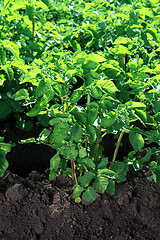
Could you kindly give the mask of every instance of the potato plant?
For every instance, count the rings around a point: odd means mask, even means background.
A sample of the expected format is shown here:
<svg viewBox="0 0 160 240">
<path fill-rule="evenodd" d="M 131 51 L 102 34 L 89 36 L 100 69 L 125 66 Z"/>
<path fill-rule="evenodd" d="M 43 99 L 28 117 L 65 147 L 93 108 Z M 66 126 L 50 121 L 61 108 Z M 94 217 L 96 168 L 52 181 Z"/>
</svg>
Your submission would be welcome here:
<svg viewBox="0 0 160 240">
<path fill-rule="evenodd" d="M 11 115 L 16 119 L 16 127 L 29 132 L 34 126 L 34 121 L 38 121 L 44 128 L 38 138 L 27 139 L 21 143 L 33 142 L 46 144 L 56 150 L 56 154 L 50 159 L 50 180 L 55 179 L 58 175 L 69 176 L 73 178 L 73 196 L 78 203 L 81 197 L 87 201 L 94 201 L 98 194 L 106 191 L 110 194 L 115 194 L 115 182 L 125 182 L 131 164 L 136 171 L 148 168 L 152 171 L 154 181 L 160 185 L 160 162 L 159 158 L 160 134 L 160 61 L 159 54 L 160 50 L 159 13 L 160 6 L 159 1 L 126 1 L 114 1 L 107 2 L 103 0 L 83 1 L 79 2 L 67 0 L 62 2 L 45 0 L 40 1 L 18 0 L 6 0 L 1 3 L 0 20 L 0 121 L 9 120 Z M 117 142 L 111 162 L 103 153 L 101 142 L 103 137 L 108 134 L 115 135 Z M 117 159 L 117 155 L 122 139 L 125 134 L 129 135 L 129 140 L 134 150 L 122 159 Z M 146 155 L 140 159 L 136 159 L 136 154 L 144 148 L 148 148 Z M 4 174 L 5 169 L 0 166 Z"/>
</svg>

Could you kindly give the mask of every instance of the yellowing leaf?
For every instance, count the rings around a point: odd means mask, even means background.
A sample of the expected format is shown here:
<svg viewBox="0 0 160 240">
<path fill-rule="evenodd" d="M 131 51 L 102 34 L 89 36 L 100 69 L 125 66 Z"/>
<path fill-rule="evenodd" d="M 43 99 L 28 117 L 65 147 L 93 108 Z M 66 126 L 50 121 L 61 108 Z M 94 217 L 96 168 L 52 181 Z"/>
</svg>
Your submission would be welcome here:
<svg viewBox="0 0 160 240">
<path fill-rule="evenodd" d="M 118 37 L 113 44 L 127 44 L 132 43 L 132 40 L 130 38 L 122 37 Z"/>
<path fill-rule="evenodd" d="M 103 57 L 97 54 L 92 54 L 94 53 L 90 54 L 89 54 L 86 60 L 87 61 L 93 61 L 99 63 L 99 62 L 103 62 L 107 61 L 106 58 Z"/>
</svg>

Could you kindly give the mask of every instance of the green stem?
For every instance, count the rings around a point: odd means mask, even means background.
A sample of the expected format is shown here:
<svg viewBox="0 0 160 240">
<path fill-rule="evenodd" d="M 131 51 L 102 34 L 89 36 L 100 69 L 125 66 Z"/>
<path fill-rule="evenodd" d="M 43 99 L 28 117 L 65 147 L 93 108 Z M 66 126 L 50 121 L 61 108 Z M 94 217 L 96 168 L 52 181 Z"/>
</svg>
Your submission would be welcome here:
<svg viewBox="0 0 160 240">
<path fill-rule="evenodd" d="M 125 70 L 125 66 L 126 68 L 125 63 L 125 55 L 124 55 L 120 57 L 119 58 L 119 64 L 122 69 Z"/>
<path fill-rule="evenodd" d="M 34 38 L 35 30 L 35 22 L 33 18 L 32 23 L 32 42 L 34 42 Z"/>
<path fill-rule="evenodd" d="M 102 133 L 101 139 L 102 138 L 106 135 L 107 135 L 106 131 L 103 135 Z"/>
<path fill-rule="evenodd" d="M 87 94 L 87 103 L 90 103 L 90 94 Z"/>
<path fill-rule="evenodd" d="M 94 159 L 96 159 L 98 151 L 99 146 L 99 142 L 100 136 L 98 136 L 96 140 L 96 142 L 94 152 L 94 157 L 93 155 Z M 101 131 L 101 126 L 99 129 L 100 133 Z"/>
<path fill-rule="evenodd" d="M 113 158 L 110 165 L 109 169 L 111 169 L 116 159 L 120 144 L 122 139 L 125 132 L 125 130 L 122 130 L 122 131 L 118 139 L 117 145 L 114 152 Z"/>
<path fill-rule="evenodd" d="M 145 89 L 144 89 L 140 95 L 138 96 L 138 100 L 139 99 L 148 88 L 147 88 Z"/>
<path fill-rule="evenodd" d="M 63 114 L 65 112 L 64 109 L 64 101 L 63 97 L 60 97 L 63 108 L 62 112 L 63 110 Z"/>
<path fill-rule="evenodd" d="M 93 155 L 94 159 L 96 159 L 99 146 L 99 137 L 97 137 L 94 151 L 94 157 Z"/>
<path fill-rule="evenodd" d="M 70 160 L 71 164 L 72 171 L 73 175 L 72 173 L 73 184 L 75 185 L 78 185 L 76 173 L 74 160 L 72 159 Z"/>
<path fill-rule="evenodd" d="M 65 89 L 66 95 L 66 107 L 68 110 L 68 97 L 69 87 L 67 87 L 66 91 Z"/>
</svg>

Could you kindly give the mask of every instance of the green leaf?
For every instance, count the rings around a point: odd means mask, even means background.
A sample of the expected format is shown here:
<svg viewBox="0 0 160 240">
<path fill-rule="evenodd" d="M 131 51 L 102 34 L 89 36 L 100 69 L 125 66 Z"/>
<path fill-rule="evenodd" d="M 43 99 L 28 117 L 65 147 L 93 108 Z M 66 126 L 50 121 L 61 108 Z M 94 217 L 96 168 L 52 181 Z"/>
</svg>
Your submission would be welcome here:
<svg viewBox="0 0 160 240">
<path fill-rule="evenodd" d="M 132 132 L 130 134 L 129 132 L 129 137 L 130 143 L 131 143 L 134 150 L 136 151 L 140 151 L 144 146 L 144 140 L 141 134 L 136 133 Z"/>
<path fill-rule="evenodd" d="M 72 40 L 71 43 L 73 50 L 76 51 L 81 50 L 81 46 L 80 45 L 76 40 Z"/>
<path fill-rule="evenodd" d="M 112 168 L 112 170 L 116 173 L 115 176 L 116 180 L 122 182 L 126 181 L 126 175 L 129 169 L 128 163 L 119 162 L 115 162 Z"/>
<path fill-rule="evenodd" d="M 71 129 L 70 133 L 71 137 L 72 140 L 76 142 L 77 142 L 81 139 L 83 132 L 82 128 L 79 124 L 75 124 Z"/>
<path fill-rule="evenodd" d="M 152 103 L 153 105 L 153 110 L 155 114 L 159 112 L 160 110 L 160 101 L 156 100 Z"/>
<path fill-rule="evenodd" d="M 15 68 L 17 68 L 26 74 L 27 74 L 27 69 L 28 71 L 29 66 L 24 64 L 24 61 L 21 59 L 16 59 L 12 62 L 12 66 Z"/>
<path fill-rule="evenodd" d="M 107 180 L 109 181 L 108 184 L 106 191 L 108 193 L 111 195 L 113 195 L 115 192 L 115 181 L 111 179 Z"/>
<path fill-rule="evenodd" d="M 95 192 L 94 188 L 90 186 L 90 187 L 87 188 L 86 192 L 84 192 L 82 196 L 85 201 L 91 202 L 95 201 L 97 197 L 97 193 Z"/>
<path fill-rule="evenodd" d="M 22 79 L 21 83 L 29 82 L 35 86 L 38 86 L 39 85 L 39 81 L 36 79 L 37 75 L 41 73 L 41 70 L 39 68 L 35 67 L 29 71 L 28 72 L 25 76 L 23 80 Z"/>
<path fill-rule="evenodd" d="M 42 1 L 48 8 L 50 5 L 50 4 L 49 0 L 42 0 Z"/>
<path fill-rule="evenodd" d="M 111 127 L 114 123 L 116 120 L 116 116 L 115 112 L 111 111 L 108 115 L 109 116 L 107 116 L 102 119 L 101 126 L 105 128 Z"/>
<path fill-rule="evenodd" d="M 11 52 L 14 56 L 14 57 L 18 58 L 19 56 L 19 49 L 18 45 L 17 45 L 14 43 L 7 40 L 4 40 L 3 43 L 4 48 Z"/>
<path fill-rule="evenodd" d="M 91 85 L 90 88 L 92 97 L 94 97 L 96 99 L 100 99 L 102 96 L 102 90 L 98 87 Z"/>
<path fill-rule="evenodd" d="M 3 74 L 0 74 L 0 86 L 3 86 L 5 81 L 6 81 L 6 80 Z"/>
<path fill-rule="evenodd" d="M 5 64 L 6 58 L 6 51 L 4 51 L 4 50 L 0 48 L 0 62 L 3 66 Z"/>
<path fill-rule="evenodd" d="M 100 80 L 100 76 L 101 78 L 100 74 L 92 70 L 91 69 L 89 73 L 92 78 L 96 80 Z"/>
<path fill-rule="evenodd" d="M 84 190 L 84 188 L 79 185 L 75 185 L 72 189 L 74 190 L 72 196 L 74 197 L 72 198 L 76 198 L 79 197 Z"/>
<path fill-rule="evenodd" d="M 73 63 L 82 64 L 83 64 L 85 60 L 87 55 L 86 54 L 85 52 L 78 51 L 74 53 Z"/>
<path fill-rule="evenodd" d="M 12 69 L 9 65 L 4 65 L 6 66 L 2 66 L 1 69 L 3 69 L 6 73 L 8 77 L 8 81 L 9 79 L 10 81 L 14 79 L 14 73 Z"/>
<path fill-rule="evenodd" d="M 113 48 L 112 51 L 113 53 L 119 55 L 123 55 L 127 54 L 131 55 L 131 52 L 127 49 L 129 48 L 122 46 L 124 45 L 115 45 L 117 46 Z"/>
<path fill-rule="evenodd" d="M 93 170 L 95 169 L 95 164 L 91 158 L 84 158 L 82 161 L 82 163 L 88 168 L 86 169 Z"/>
<path fill-rule="evenodd" d="M 86 60 L 87 61 L 93 61 L 97 63 L 102 62 L 108 61 L 106 60 L 107 59 L 97 54 L 91 53 L 93 54 L 89 54 Z"/>
<path fill-rule="evenodd" d="M 105 176 L 101 176 L 97 177 L 97 178 L 94 183 L 94 188 L 97 192 L 102 193 L 104 193 L 107 188 L 109 181 L 108 183 L 108 178 Z"/>
<path fill-rule="evenodd" d="M 82 65 L 83 69 L 88 70 L 92 69 L 92 70 L 97 68 L 99 64 L 96 62 L 90 60 L 88 61 L 84 64 L 83 63 L 83 67 Z"/>
<path fill-rule="evenodd" d="M 36 95 L 35 93 L 36 98 L 37 98 L 45 94 L 45 91 L 46 93 L 49 88 L 50 90 L 50 80 L 48 79 L 44 80 L 41 80 L 39 84 L 36 89 Z"/>
<path fill-rule="evenodd" d="M 0 137 L 0 176 L 1 178 L 8 167 L 9 166 L 8 162 L 6 158 L 6 155 L 9 151 L 10 153 L 11 147 L 13 145 L 6 143 L 4 143 L 4 141 L 2 137 Z"/>
<path fill-rule="evenodd" d="M 70 102 L 73 104 L 76 104 L 83 95 L 84 91 L 77 89 L 72 93 L 72 94 L 70 98 Z"/>
<path fill-rule="evenodd" d="M 34 117 L 38 115 L 41 110 L 40 104 L 39 103 L 35 104 L 35 105 L 26 115 L 30 117 Z"/>
<path fill-rule="evenodd" d="M 134 160 L 132 163 L 133 166 L 135 171 L 138 171 L 143 169 L 143 164 L 138 161 L 139 160 Z"/>
<path fill-rule="evenodd" d="M 4 8 L 8 7 L 7 6 L 10 2 L 10 0 L 4 0 Z"/>
<path fill-rule="evenodd" d="M 54 128 L 53 133 L 53 137 L 55 142 L 60 142 L 66 138 L 68 132 L 69 126 L 67 123 L 59 122 Z"/>
<path fill-rule="evenodd" d="M 102 158 L 100 163 L 98 164 L 97 169 L 103 169 L 107 167 L 108 161 L 108 157 L 104 158 Z"/>
<path fill-rule="evenodd" d="M 5 101 L 0 100 L 0 119 L 6 119 L 12 111 L 9 103 Z"/>
<path fill-rule="evenodd" d="M 43 141 L 50 135 L 50 131 L 48 129 L 44 128 L 42 132 L 40 133 L 38 138 L 35 140 L 39 141 Z"/>
<path fill-rule="evenodd" d="M 11 96 L 17 101 L 21 101 L 19 100 L 27 99 L 25 100 L 29 99 L 29 94 L 27 90 L 25 89 L 21 89 L 13 95 Z"/>
<path fill-rule="evenodd" d="M 145 125 L 145 124 L 147 120 L 147 115 L 145 111 L 141 110 L 135 109 L 135 112 L 138 117 L 138 118 L 143 125 Z"/>
<path fill-rule="evenodd" d="M 156 169 L 152 170 L 152 171 L 155 176 L 155 181 L 159 186 L 160 184 L 160 167 L 159 165 Z"/>
<path fill-rule="evenodd" d="M 29 139 L 21 140 L 20 139 L 20 144 L 32 143 L 36 143 L 36 142 L 35 138 L 27 138 Z"/>
<path fill-rule="evenodd" d="M 79 124 L 85 124 L 86 126 L 87 122 L 86 113 L 85 112 L 81 112 L 77 109 L 79 108 L 73 107 L 75 108 L 71 109 L 70 113 L 73 115 Z"/>
<path fill-rule="evenodd" d="M 50 167 L 51 171 L 53 168 L 56 172 L 57 171 L 60 165 L 61 161 L 61 159 L 58 153 L 56 153 L 50 160 Z"/>
<path fill-rule="evenodd" d="M 96 84 L 98 86 L 106 92 L 109 93 L 116 93 L 114 92 L 119 91 L 115 85 L 111 80 L 98 80 Z"/>
<path fill-rule="evenodd" d="M 11 11 L 14 11 L 18 9 L 25 8 L 25 1 L 23 0 L 15 0 L 13 6 L 11 7 Z"/>
<path fill-rule="evenodd" d="M 87 187 L 95 176 L 96 175 L 92 172 L 87 172 L 83 175 L 85 176 L 82 176 L 78 177 L 78 181 L 81 186 L 86 187 Z"/>
<path fill-rule="evenodd" d="M 88 107 L 87 112 L 88 123 L 91 125 L 93 125 L 96 119 L 97 119 L 98 113 L 98 108 L 96 107 Z"/>
<path fill-rule="evenodd" d="M 42 0 L 42 2 L 38 1 L 36 1 L 35 4 L 37 8 L 41 8 L 45 10 L 46 11 L 48 11 L 49 10 L 47 4 L 45 2 L 44 4 Z"/>
<path fill-rule="evenodd" d="M 56 171 L 50 170 L 49 177 L 50 182 L 51 181 L 55 179 L 57 176 L 58 175 L 54 172 Z"/>
<path fill-rule="evenodd" d="M 132 40 L 131 39 L 126 37 L 121 37 L 121 36 L 117 38 L 113 44 L 128 44 L 132 43 Z"/>
<path fill-rule="evenodd" d="M 139 162 L 143 164 L 144 163 L 149 161 L 151 157 L 152 153 L 151 148 L 148 148 L 147 154 L 145 156 L 140 159 L 139 158 Z"/>
<path fill-rule="evenodd" d="M 16 127 L 24 131 L 28 131 L 32 130 L 33 126 L 33 124 L 31 120 L 25 120 L 21 119 L 23 120 L 16 121 Z"/>
<path fill-rule="evenodd" d="M 50 126 L 49 125 L 49 122 L 51 118 L 46 114 L 45 115 L 41 115 L 37 116 L 37 118 L 39 122 L 41 125 L 41 126 L 46 127 Z"/>
<path fill-rule="evenodd" d="M 126 105 L 128 108 L 128 109 L 133 108 L 146 108 L 146 105 L 144 103 L 131 101 L 129 102 L 127 102 Z"/>
<path fill-rule="evenodd" d="M 87 153 L 85 148 L 83 147 L 81 147 L 79 151 L 79 155 L 81 159 L 82 158 L 86 157 Z"/>
<path fill-rule="evenodd" d="M 159 111 L 156 115 L 155 113 L 155 118 L 157 122 L 160 122 L 160 113 Z"/>
<path fill-rule="evenodd" d="M 86 87 L 90 86 L 92 84 L 93 86 L 92 82 L 93 83 L 97 80 L 95 79 L 92 77 L 91 77 L 90 73 L 86 73 L 88 74 L 85 74 L 85 78 L 84 81 Z"/>
<path fill-rule="evenodd" d="M 92 144 L 96 141 L 97 137 L 96 131 L 96 127 L 88 125 L 86 128 L 88 134 L 90 135 L 89 140 L 90 144 Z"/>
<path fill-rule="evenodd" d="M 60 148 L 60 154 L 62 154 L 64 158 L 71 160 L 72 159 L 76 159 L 77 155 L 78 155 L 78 151 L 75 144 L 70 144 L 72 145 L 64 145 L 64 146 Z"/>
<path fill-rule="evenodd" d="M 98 169 L 98 173 L 97 176 L 99 177 L 100 176 L 104 176 L 115 179 L 115 172 L 106 168 L 104 169 Z"/>
<path fill-rule="evenodd" d="M 34 6 L 32 5 L 26 5 L 26 12 L 28 16 L 30 21 L 33 21 L 34 17 Z"/>
<path fill-rule="evenodd" d="M 5 157 L 2 156 L 2 151 L 0 148 L 0 177 L 2 177 L 4 173 L 7 169 L 9 165 Z"/>
<path fill-rule="evenodd" d="M 63 96 L 65 93 L 63 87 L 62 89 L 62 85 L 58 84 L 60 83 L 54 82 L 52 85 L 53 88 L 57 95 L 58 93 L 59 96 Z"/>
<path fill-rule="evenodd" d="M 43 49 L 41 45 L 37 43 L 33 42 L 30 44 L 30 49 L 34 52 L 38 52 L 38 53 L 43 51 Z"/>
<path fill-rule="evenodd" d="M 151 170 L 153 174 L 154 180 L 159 186 L 160 184 L 160 166 L 157 165 L 157 162 L 153 161 L 149 164 L 149 169 Z"/>
</svg>

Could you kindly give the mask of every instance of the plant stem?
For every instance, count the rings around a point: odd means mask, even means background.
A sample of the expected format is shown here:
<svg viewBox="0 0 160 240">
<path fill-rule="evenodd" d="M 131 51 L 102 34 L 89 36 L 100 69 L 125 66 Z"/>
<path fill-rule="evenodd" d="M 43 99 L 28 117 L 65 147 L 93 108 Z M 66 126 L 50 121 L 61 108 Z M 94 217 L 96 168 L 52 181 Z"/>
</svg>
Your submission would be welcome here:
<svg viewBox="0 0 160 240">
<path fill-rule="evenodd" d="M 33 18 L 32 23 L 32 42 L 34 42 L 34 38 L 35 26 L 35 22 Z"/>
<path fill-rule="evenodd" d="M 87 94 L 87 103 L 90 103 L 90 94 Z"/>
<path fill-rule="evenodd" d="M 97 154 L 99 145 L 99 137 L 97 137 L 94 151 L 94 157 L 93 155 L 94 159 L 96 159 Z"/>
<path fill-rule="evenodd" d="M 72 173 L 73 184 L 75 185 L 78 185 L 76 173 L 75 168 L 75 164 L 73 159 L 70 160 L 71 164 L 72 171 L 73 175 Z"/>
<path fill-rule="evenodd" d="M 66 92 L 66 107 L 68 110 L 68 94 L 69 88 L 68 86 L 65 92 Z"/>
<path fill-rule="evenodd" d="M 141 94 L 137 97 L 138 99 L 142 96 L 140 95 L 144 95 L 142 94 L 149 88 L 147 88 L 143 90 Z"/>
<path fill-rule="evenodd" d="M 122 131 L 118 139 L 117 145 L 114 152 L 113 158 L 110 165 L 109 169 L 111 169 L 116 159 L 120 144 L 122 139 L 125 132 L 125 130 L 122 130 Z"/>
<path fill-rule="evenodd" d="M 94 152 L 94 157 L 93 155 L 94 159 L 96 159 L 99 146 L 99 142 L 100 136 L 98 136 L 96 140 L 96 142 Z M 101 131 L 101 126 L 99 129 L 100 133 Z"/>
<path fill-rule="evenodd" d="M 107 136 L 107 133 L 103 133 L 105 134 L 102 134 L 101 138 L 103 138 L 106 134 Z"/>
<path fill-rule="evenodd" d="M 120 57 L 119 60 L 119 64 L 122 69 L 125 70 L 125 66 L 126 68 L 125 63 L 125 55 L 124 55 Z"/>
<path fill-rule="evenodd" d="M 63 97 L 60 97 L 63 108 L 62 112 L 63 110 L 63 114 L 65 112 L 64 109 L 64 101 Z"/>
</svg>

